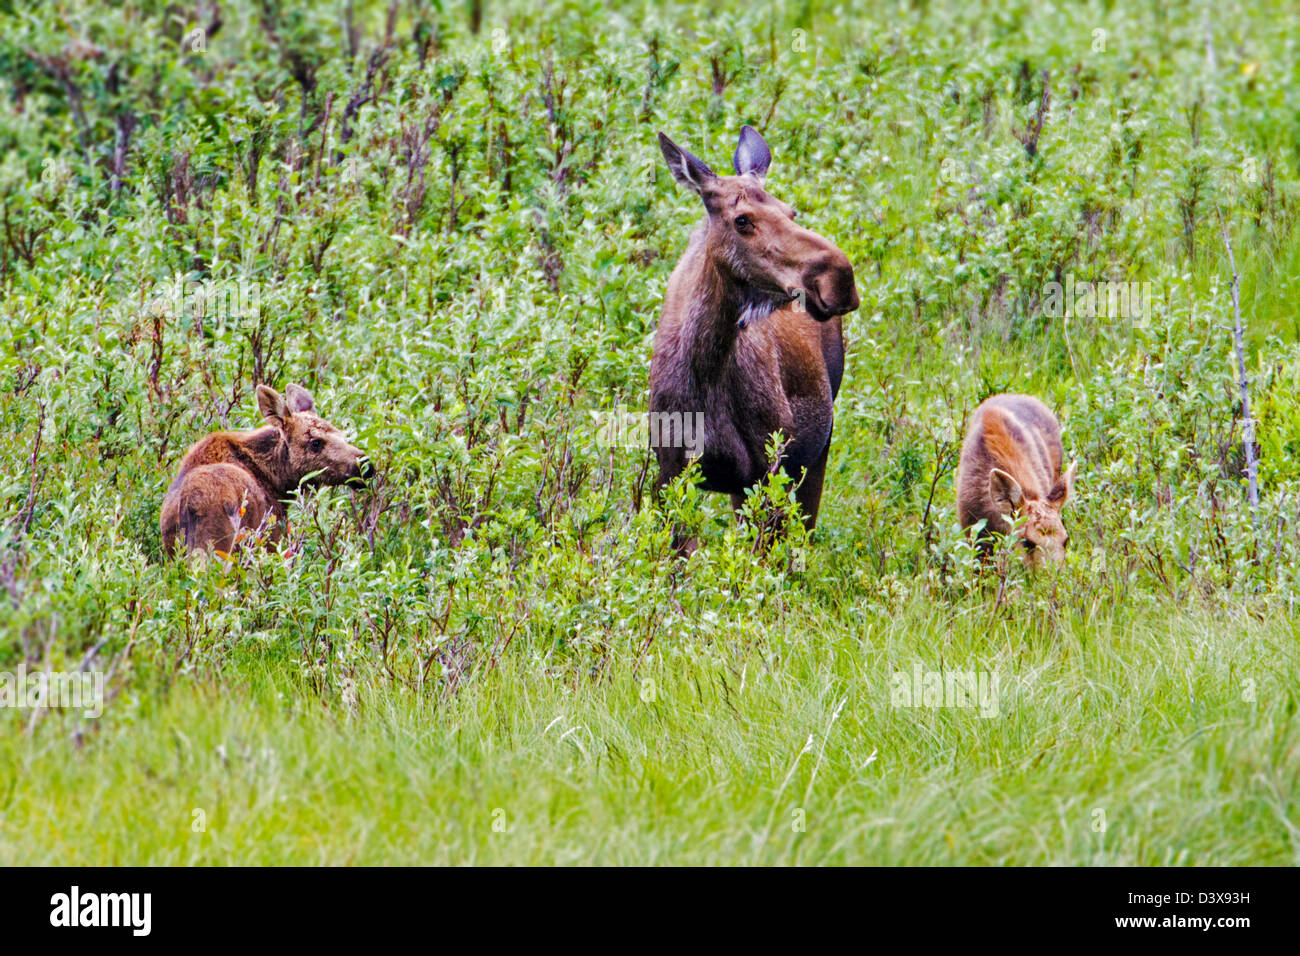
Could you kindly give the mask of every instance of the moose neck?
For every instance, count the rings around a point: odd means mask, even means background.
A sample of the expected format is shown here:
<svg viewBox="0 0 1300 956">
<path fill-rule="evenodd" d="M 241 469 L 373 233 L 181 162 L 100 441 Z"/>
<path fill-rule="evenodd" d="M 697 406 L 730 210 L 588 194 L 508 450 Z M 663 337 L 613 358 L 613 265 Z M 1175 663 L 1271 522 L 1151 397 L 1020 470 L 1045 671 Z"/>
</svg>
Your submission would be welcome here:
<svg viewBox="0 0 1300 956">
<path fill-rule="evenodd" d="M 769 298 L 758 294 L 741 283 L 717 261 L 716 257 L 706 246 L 706 253 L 702 258 L 695 299 L 690 310 L 688 326 L 689 350 L 692 374 L 697 384 L 704 385 L 717 381 L 732 355 L 743 324 L 763 318 L 776 307 Z"/>
<path fill-rule="evenodd" d="M 246 441 L 236 446 L 240 464 L 261 483 L 281 497 L 296 489 L 297 482 L 292 480 L 288 442 L 279 428 L 269 426 L 247 433 Z"/>
</svg>

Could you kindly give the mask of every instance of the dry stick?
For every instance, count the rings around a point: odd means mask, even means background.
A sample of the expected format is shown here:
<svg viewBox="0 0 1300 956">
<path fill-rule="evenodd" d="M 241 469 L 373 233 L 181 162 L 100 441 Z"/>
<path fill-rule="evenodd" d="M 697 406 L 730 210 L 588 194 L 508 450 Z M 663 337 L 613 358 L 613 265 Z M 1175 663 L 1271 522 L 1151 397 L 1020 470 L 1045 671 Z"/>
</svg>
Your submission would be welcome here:
<svg viewBox="0 0 1300 956">
<path fill-rule="evenodd" d="M 49 622 L 49 634 L 44 647 L 44 660 L 40 670 L 48 674 L 52 671 L 53 649 L 56 635 L 57 617 L 52 613 Z M 26 730 L 28 736 L 32 735 L 39 720 L 43 709 L 49 702 L 44 697 L 41 702 L 32 707 L 32 711 Z M 48 698 L 49 689 L 47 685 L 46 694 Z"/>
<path fill-rule="evenodd" d="M 45 474 L 38 470 L 39 456 L 44 422 L 46 417 L 46 405 L 42 402 L 39 406 L 39 416 L 29 460 L 29 485 L 28 494 L 22 510 L 10 520 L 17 526 L 19 539 L 26 534 L 33 515 L 37 494 Z"/>
<path fill-rule="evenodd" d="M 1257 527 L 1259 498 L 1258 491 L 1257 466 L 1255 455 L 1255 424 L 1250 410 L 1249 385 L 1244 358 L 1243 330 L 1239 298 L 1239 276 L 1236 269 L 1232 246 L 1220 208 L 1215 204 L 1231 270 L 1231 282 L 1230 286 L 1234 315 L 1234 340 L 1243 413 L 1243 439 L 1248 481 L 1248 494 L 1252 512 L 1252 521 Z"/>
<path fill-rule="evenodd" d="M 950 458 L 952 450 L 948 441 L 942 439 L 936 446 L 936 466 L 929 493 L 922 523 L 927 537 L 927 546 L 930 542 L 929 538 L 930 526 L 930 516 L 937 487 L 938 480 L 949 470 L 950 466 L 945 466 L 945 462 Z"/>
</svg>

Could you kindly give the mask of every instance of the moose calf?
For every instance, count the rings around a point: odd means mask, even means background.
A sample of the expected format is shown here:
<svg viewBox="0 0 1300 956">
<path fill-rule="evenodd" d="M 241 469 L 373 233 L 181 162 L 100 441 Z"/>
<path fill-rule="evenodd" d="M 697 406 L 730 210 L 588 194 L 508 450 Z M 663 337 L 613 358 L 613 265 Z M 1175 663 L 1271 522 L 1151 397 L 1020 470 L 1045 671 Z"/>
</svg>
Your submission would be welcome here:
<svg viewBox="0 0 1300 956">
<path fill-rule="evenodd" d="M 1030 565 L 1038 567 L 1047 559 L 1057 564 L 1064 560 L 1067 537 L 1061 518 L 1062 509 L 1072 496 L 1076 465 L 1061 473 L 1063 454 L 1059 422 L 1040 400 L 1027 395 L 1001 394 L 989 398 L 974 411 L 964 442 L 957 477 L 959 519 L 966 530 L 982 519 L 987 523 L 979 543 L 986 554 L 993 544 L 987 532 L 1010 532 L 1013 515 L 1026 517 L 1019 536 Z"/>
<path fill-rule="evenodd" d="M 290 383 L 284 396 L 264 384 L 257 387 L 258 407 L 268 426 L 251 431 L 214 433 L 190 447 L 164 500 L 160 522 L 165 553 L 173 553 L 180 539 L 189 553 L 209 548 L 229 554 L 236 549 L 242 534 L 268 525 L 272 542 L 280 538 L 287 518 L 285 500 L 306 479 L 317 485 L 338 485 L 361 477 L 368 466 L 363 452 L 346 441 L 341 431 L 317 415 L 312 395 L 298 385 Z"/>
</svg>

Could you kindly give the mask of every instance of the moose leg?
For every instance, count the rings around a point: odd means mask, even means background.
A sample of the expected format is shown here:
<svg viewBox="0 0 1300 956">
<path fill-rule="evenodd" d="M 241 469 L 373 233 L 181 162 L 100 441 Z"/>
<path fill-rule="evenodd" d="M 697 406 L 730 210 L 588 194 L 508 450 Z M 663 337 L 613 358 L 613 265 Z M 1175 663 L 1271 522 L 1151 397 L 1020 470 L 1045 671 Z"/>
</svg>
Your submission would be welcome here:
<svg viewBox="0 0 1300 956">
<path fill-rule="evenodd" d="M 829 454 L 829 439 L 826 448 L 818 460 L 804 470 L 802 480 L 795 492 L 796 501 L 799 503 L 805 528 L 810 532 L 815 528 L 823 487 L 825 472 Z"/>
</svg>

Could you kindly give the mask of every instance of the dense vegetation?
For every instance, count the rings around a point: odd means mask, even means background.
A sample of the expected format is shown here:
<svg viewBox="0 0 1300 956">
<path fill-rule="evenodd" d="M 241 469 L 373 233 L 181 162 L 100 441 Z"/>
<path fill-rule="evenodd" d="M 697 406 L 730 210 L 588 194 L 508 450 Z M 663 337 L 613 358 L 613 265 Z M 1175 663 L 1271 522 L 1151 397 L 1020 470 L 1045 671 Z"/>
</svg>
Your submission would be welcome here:
<svg viewBox="0 0 1300 956">
<path fill-rule="evenodd" d="M 0 862 L 479 862 L 1294 863 L 1300 860 L 1300 672 L 1294 609 L 1300 597 L 1300 234 L 1300 15 L 1289 4 L 1005 3 L 639 5 L 255 0 L 0 2 L 0 667 L 102 672 L 108 701 L 100 719 L 60 710 L 0 710 Z M 770 543 L 763 506 L 790 494 L 779 477 L 751 498 L 747 523 L 684 481 L 655 501 L 650 452 L 607 442 L 610 413 L 645 407 L 651 343 L 667 277 L 700 208 L 661 166 L 658 129 L 722 170 L 743 122 L 760 128 L 776 154 L 768 186 L 855 263 L 863 307 L 845 320 L 849 351 L 819 528 Z M 380 475 L 367 489 L 306 494 L 293 508 L 288 557 L 252 548 L 231 563 L 161 560 L 157 511 L 184 448 L 212 429 L 256 426 L 255 384 L 297 381 L 371 454 Z M 966 416 L 989 393 L 1036 393 L 1058 412 L 1079 474 L 1067 566 L 1031 577 L 1009 549 L 982 571 L 954 516 L 953 470 Z M 895 675 L 958 671 L 996 681 L 996 708 L 902 706 Z M 1098 301 L 1053 300 L 1083 282 L 1136 283 L 1151 294 L 1140 314 Z M 1240 379 L 1246 376 L 1257 433 L 1259 504 L 1248 500 Z M 1245 369 L 1235 363 L 1229 243 L 1239 276 Z M 671 551 L 673 523 L 698 529 L 704 545 L 686 561 Z"/>
</svg>

